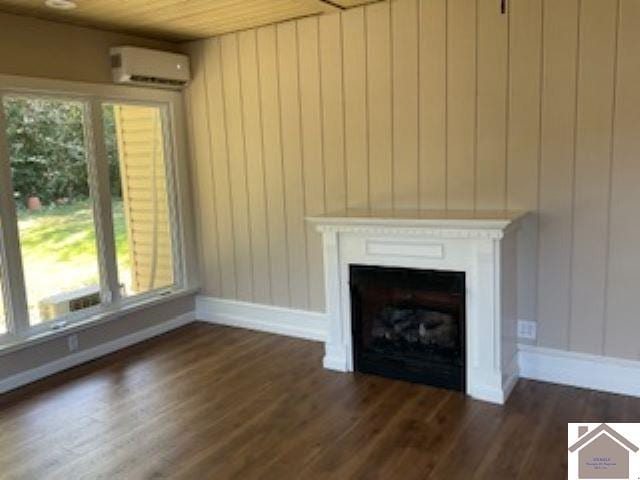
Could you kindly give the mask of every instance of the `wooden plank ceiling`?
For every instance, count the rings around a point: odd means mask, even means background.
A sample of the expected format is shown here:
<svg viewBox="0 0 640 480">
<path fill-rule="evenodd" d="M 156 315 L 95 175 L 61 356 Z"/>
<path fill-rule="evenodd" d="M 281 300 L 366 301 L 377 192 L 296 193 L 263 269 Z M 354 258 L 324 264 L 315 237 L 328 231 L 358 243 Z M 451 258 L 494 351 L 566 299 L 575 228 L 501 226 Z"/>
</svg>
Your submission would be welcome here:
<svg viewBox="0 0 640 480">
<path fill-rule="evenodd" d="M 68 10 L 60 10 L 47 7 L 44 0 L 0 0 L 0 11 L 86 26 L 124 32 L 176 41 L 183 41 L 208 37 L 296 18 L 338 11 L 379 0 L 98 0 L 75 0 L 76 8 Z"/>
</svg>

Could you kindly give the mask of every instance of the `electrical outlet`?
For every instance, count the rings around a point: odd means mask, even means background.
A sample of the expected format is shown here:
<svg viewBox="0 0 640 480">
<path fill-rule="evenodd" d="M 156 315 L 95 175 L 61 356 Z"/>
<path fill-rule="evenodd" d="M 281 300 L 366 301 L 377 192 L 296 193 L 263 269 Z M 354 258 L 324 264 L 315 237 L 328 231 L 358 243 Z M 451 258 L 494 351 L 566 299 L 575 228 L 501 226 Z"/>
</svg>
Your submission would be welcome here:
<svg viewBox="0 0 640 480">
<path fill-rule="evenodd" d="M 525 320 L 518 320 L 517 332 L 518 338 L 530 340 L 535 340 L 537 335 L 536 327 L 537 327 L 536 322 Z"/>
<path fill-rule="evenodd" d="M 67 338 L 68 348 L 69 352 L 75 352 L 78 348 L 78 338 L 76 334 L 72 334 L 74 335 L 69 335 Z"/>
</svg>

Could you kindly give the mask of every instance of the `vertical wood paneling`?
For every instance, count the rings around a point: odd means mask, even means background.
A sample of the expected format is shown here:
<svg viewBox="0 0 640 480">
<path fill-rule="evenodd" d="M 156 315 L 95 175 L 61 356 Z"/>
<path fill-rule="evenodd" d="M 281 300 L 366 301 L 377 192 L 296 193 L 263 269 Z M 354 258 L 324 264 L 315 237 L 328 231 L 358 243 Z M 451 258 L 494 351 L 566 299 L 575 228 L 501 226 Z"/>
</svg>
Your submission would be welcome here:
<svg viewBox="0 0 640 480">
<path fill-rule="evenodd" d="M 550 347 L 565 349 L 568 345 L 570 307 L 573 177 L 576 110 L 576 79 L 578 24 L 578 0 L 545 0 L 544 11 L 543 91 L 540 186 L 539 262 L 538 303 L 538 341 Z"/>
<path fill-rule="evenodd" d="M 209 193 L 213 194 L 201 186 L 198 175 L 198 161 L 208 167 L 210 163 L 208 148 L 205 156 L 203 147 L 208 145 L 208 132 L 200 126 L 200 136 L 195 132 L 194 117 L 198 119 L 200 124 L 206 124 L 209 116 L 205 106 L 200 103 L 201 108 L 199 112 L 194 114 L 195 107 L 194 103 L 196 98 L 204 98 L 204 85 L 202 71 L 202 43 L 197 42 L 186 46 L 185 53 L 190 56 L 191 82 L 185 87 L 183 92 L 185 104 L 186 131 L 188 151 L 190 162 L 188 166 L 189 177 L 192 187 L 193 224 L 195 231 L 196 258 L 204 262 L 209 260 L 210 266 L 204 266 L 198 272 L 198 277 L 202 290 L 211 291 L 210 282 L 206 277 L 218 273 L 217 264 L 217 256 L 208 255 L 204 254 L 203 230 L 202 225 L 205 220 L 205 213 L 200 206 L 202 199 Z M 215 210 L 208 212 L 215 217 Z M 218 292 L 213 296 L 219 296 Z M 0 310 L 2 303 L 0 299 Z M 217 248 L 217 238 L 215 244 Z"/>
<path fill-rule="evenodd" d="M 504 209 L 506 202 L 506 163 L 507 107 L 506 96 L 508 92 L 507 82 L 508 78 L 507 66 L 508 58 L 508 16 L 501 13 L 494 2 L 479 1 L 477 5 L 478 11 L 477 54 L 477 116 L 475 209 Z"/>
<path fill-rule="evenodd" d="M 640 280 L 640 227 L 637 221 L 640 143 L 640 61 L 635 49 L 640 42 L 640 5 L 632 0 L 610 0 L 510 0 L 508 16 L 499 14 L 499 3 L 471 0 L 392 0 L 336 14 L 287 23 L 202 42 L 202 63 L 194 58 L 194 79 L 188 90 L 194 178 L 204 284 L 207 294 L 266 302 L 297 308 L 323 309 L 321 250 L 316 233 L 304 223 L 304 215 L 354 208 L 387 208 L 512 209 L 538 211 L 521 229 L 519 265 L 528 265 L 535 275 L 519 276 L 518 318 L 538 321 L 539 345 L 637 359 L 635 306 Z M 540 233 L 529 240 L 538 222 Z"/>
<path fill-rule="evenodd" d="M 510 3 L 509 62 L 509 123 L 507 183 L 507 208 L 512 209 L 533 210 L 537 209 L 538 193 L 538 171 L 540 148 L 540 122 L 542 35 L 542 0 L 518 0 Z"/>
<path fill-rule="evenodd" d="M 279 67 L 280 87 L 279 93 L 281 114 L 283 166 L 287 223 L 287 234 L 289 253 L 289 270 L 291 306 L 304 309 L 308 307 L 309 292 L 308 288 L 306 228 L 304 217 L 305 213 L 305 200 L 303 178 L 302 151 L 300 123 L 301 115 L 300 109 L 298 52 L 296 23 L 288 22 L 277 26 L 278 63 Z"/>
<path fill-rule="evenodd" d="M 203 290 L 207 295 L 222 296 L 218 249 L 218 235 L 216 222 L 215 193 L 211 172 L 212 162 L 209 141 L 210 136 L 209 127 L 209 115 L 206 103 L 201 100 L 206 98 L 206 82 L 204 70 L 204 43 L 199 42 L 191 46 L 191 58 L 192 78 L 186 93 L 187 97 L 189 146 L 190 150 L 192 183 L 196 189 L 193 197 L 196 223 L 199 257 L 203 263 L 200 275 Z"/>
<path fill-rule="evenodd" d="M 447 70 L 447 153 L 447 208 L 452 209 L 474 209 L 475 192 L 475 136 L 476 120 L 475 116 L 476 92 L 476 0 L 447 0 L 447 55 L 448 61 Z"/>
<path fill-rule="evenodd" d="M 326 205 L 327 211 L 332 212 L 343 211 L 347 204 L 345 160 L 344 155 L 345 150 L 342 69 L 342 44 L 341 21 L 340 15 L 326 15 L 319 18 L 321 94 L 323 103 L 322 107 L 323 121 L 323 150 L 324 154 Z"/>
<path fill-rule="evenodd" d="M 420 207 L 426 209 L 444 209 L 446 205 L 446 177 L 447 135 L 446 131 L 447 117 L 446 107 L 447 91 L 447 11 L 446 0 L 423 0 L 419 3 L 420 39 L 419 51 L 420 55 L 419 64 L 420 132 L 419 187 Z"/>
<path fill-rule="evenodd" d="M 343 30 L 343 60 L 345 135 L 345 155 L 347 186 L 347 207 L 354 209 L 364 209 L 369 208 L 369 186 L 367 107 L 366 82 L 367 60 L 365 38 L 366 40 L 364 8 L 356 8 L 345 12 L 342 16 Z"/>
<path fill-rule="evenodd" d="M 640 3 L 636 0 L 620 0 L 620 9 L 617 64 L 613 149 L 609 277 L 607 293 L 607 323 L 605 333 L 604 354 L 638 359 L 640 355 L 638 339 L 638 317 L 637 308 L 640 291 L 640 226 L 638 219 L 638 207 L 640 203 L 640 111 L 640 56 L 637 49 L 640 44 Z"/>
<path fill-rule="evenodd" d="M 298 46 L 300 81 L 301 123 L 305 201 L 305 215 L 317 215 L 325 213 L 323 136 L 320 85 L 319 44 L 318 18 L 312 17 L 298 22 Z M 321 237 L 312 224 L 307 223 L 307 260 L 309 279 L 309 309 L 321 311 L 324 307 L 324 289 L 322 246 Z"/>
<path fill-rule="evenodd" d="M 273 25 L 257 30 L 260 89 L 260 102 L 262 114 L 262 133 L 265 175 L 266 203 L 268 222 L 268 235 L 270 259 L 270 269 L 271 275 L 270 284 L 273 303 L 286 307 L 290 305 L 289 282 L 288 252 L 283 175 L 283 160 L 281 142 L 278 66 L 276 38 L 276 29 Z"/>
<path fill-rule="evenodd" d="M 570 349 L 598 354 L 602 354 L 602 345 L 604 329 L 604 309 L 607 249 L 610 172 L 610 152 L 611 148 L 614 68 L 617 13 L 617 1 L 582 0 L 580 22 L 576 153 L 572 263 L 572 296 L 570 330 Z"/>
<path fill-rule="evenodd" d="M 418 133 L 418 12 L 416 1 L 396 0 L 391 2 L 392 30 L 393 108 L 393 203 L 395 208 L 403 209 L 417 209 L 419 204 L 418 191 L 418 148 L 419 144 Z"/>
<path fill-rule="evenodd" d="M 257 57 L 256 30 L 238 33 L 238 47 L 240 71 L 240 79 L 246 162 L 247 188 L 252 262 L 253 301 L 259 303 L 271 303 L 269 249 L 267 233 L 267 212 L 266 208 L 263 158 L 262 125 L 261 108 L 259 98 L 258 66 Z"/>
<path fill-rule="evenodd" d="M 244 125 L 242 111 L 242 101 L 240 87 L 240 80 L 237 33 L 221 37 L 221 62 L 224 99 L 225 120 L 228 146 L 229 174 L 232 201 L 233 229 L 235 245 L 240 254 L 235 257 L 237 284 L 237 295 L 240 300 L 253 301 L 253 258 L 251 244 L 246 164 L 246 147 L 244 143 Z"/>
<path fill-rule="evenodd" d="M 372 209 L 383 210 L 392 208 L 393 189 L 392 114 L 391 45 L 390 20 L 390 3 L 378 3 L 366 8 L 367 56 L 367 87 L 369 111 L 368 119 L 369 139 L 370 205 Z"/>
<path fill-rule="evenodd" d="M 204 42 L 204 77 L 206 82 L 205 102 L 207 103 L 209 115 L 208 121 L 211 162 L 211 175 L 213 179 L 216 210 L 216 221 L 218 229 L 219 253 L 219 264 L 222 294 L 226 298 L 237 298 L 236 271 L 235 267 L 236 247 L 234 235 L 228 152 L 228 143 L 225 120 L 224 96 L 222 76 L 221 48 L 219 39 L 212 39 Z"/>
<path fill-rule="evenodd" d="M 509 109 L 507 169 L 507 209 L 536 212 L 538 204 L 538 183 L 540 147 L 541 60 L 542 56 L 542 0 L 520 0 L 509 3 Z M 518 262 L 520 267 L 518 271 L 518 318 L 534 322 L 537 317 L 536 301 L 537 297 L 537 215 L 531 215 L 518 234 Z"/>
</svg>

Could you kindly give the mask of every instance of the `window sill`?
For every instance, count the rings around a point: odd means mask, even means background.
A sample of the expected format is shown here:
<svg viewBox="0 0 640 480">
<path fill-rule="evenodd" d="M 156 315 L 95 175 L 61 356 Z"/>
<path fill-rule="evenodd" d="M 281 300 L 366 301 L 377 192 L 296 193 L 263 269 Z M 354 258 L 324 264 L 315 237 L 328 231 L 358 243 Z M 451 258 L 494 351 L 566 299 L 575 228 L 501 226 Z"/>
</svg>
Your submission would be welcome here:
<svg viewBox="0 0 640 480">
<path fill-rule="evenodd" d="M 164 294 L 148 297 L 136 302 L 127 303 L 123 305 L 113 306 L 101 312 L 82 320 L 78 320 L 63 327 L 48 330 L 21 337 L 10 337 L 0 340 L 0 356 L 8 354 L 34 345 L 62 337 L 106 323 L 117 320 L 126 315 L 131 314 L 144 309 L 159 305 L 184 297 L 195 294 L 199 291 L 199 288 L 188 288 Z"/>
</svg>

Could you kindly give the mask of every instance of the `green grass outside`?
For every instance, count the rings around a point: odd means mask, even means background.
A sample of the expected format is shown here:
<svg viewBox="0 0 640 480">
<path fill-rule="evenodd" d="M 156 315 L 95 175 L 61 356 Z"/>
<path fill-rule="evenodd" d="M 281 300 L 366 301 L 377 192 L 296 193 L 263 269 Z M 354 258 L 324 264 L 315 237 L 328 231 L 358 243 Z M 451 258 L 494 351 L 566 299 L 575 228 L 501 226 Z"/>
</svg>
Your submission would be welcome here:
<svg viewBox="0 0 640 480">
<path fill-rule="evenodd" d="M 45 207 L 38 211 L 29 211 L 21 209 L 18 213 L 18 220 L 27 294 L 33 324 L 38 322 L 38 301 L 53 294 L 71 291 L 80 288 L 99 284 L 97 248 L 92 209 L 89 201 L 85 200 L 66 205 Z M 122 201 L 114 201 L 112 205 L 118 264 L 121 277 L 127 275 L 130 267 L 130 258 L 125 219 Z"/>
</svg>

